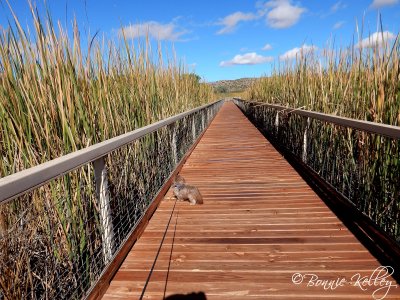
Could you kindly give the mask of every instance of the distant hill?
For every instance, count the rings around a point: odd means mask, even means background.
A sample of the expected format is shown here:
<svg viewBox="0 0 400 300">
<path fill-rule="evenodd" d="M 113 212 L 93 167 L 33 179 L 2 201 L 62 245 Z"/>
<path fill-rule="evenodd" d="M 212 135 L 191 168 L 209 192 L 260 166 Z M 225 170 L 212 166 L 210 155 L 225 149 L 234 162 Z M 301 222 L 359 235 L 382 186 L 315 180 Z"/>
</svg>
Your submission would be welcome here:
<svg viewBox="0 0 400 300">
<path fill-rule="evenodd" d="M 208 83 L 214 88 L 215 92 L 220 93 L 224 93 L 241 92 L 248 88 L 257 78 L 239 78 L 241 79 L 231 80 L 221 80 Z"/>
</svg>

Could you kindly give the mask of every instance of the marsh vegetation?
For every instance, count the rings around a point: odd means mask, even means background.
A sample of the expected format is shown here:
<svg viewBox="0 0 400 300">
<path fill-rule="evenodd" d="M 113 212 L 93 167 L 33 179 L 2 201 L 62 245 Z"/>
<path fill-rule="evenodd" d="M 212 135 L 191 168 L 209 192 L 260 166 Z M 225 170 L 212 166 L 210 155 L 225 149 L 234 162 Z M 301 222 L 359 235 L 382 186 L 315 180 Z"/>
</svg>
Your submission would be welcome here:
<svg viewBox="0 0 400 300">
<path fill-rule="evenodd" d="M 31 10 L 34 27 L 26 31 L 15 14 L 8 28 L 2 28 L 0 34 L 0 177 L 6 176 L 141 127 L 167 117 L 207 103 L 212 98 L 212 88 L 200 81 L 198 76 L 187 71 L 184 65 L 167 49 L 146 39 L 133 41 L 126 38 L 123 31 L 119 31 L 119 36 L 109 40 L 99 35 L 87 36 L 84 44 L 76 21 L 69 31 L 58 22 L 53 21 L 49 12 L 43 19 L 32 5 Z M 87 165 L 59 178 L 32 192 L 26 194 L 0 206 L 0 299 L 45 298 L 80 298 L 97 278 L 105 264 L 102 258 L 101 228 L 92 165 Z M 112 207 L 118 243 L 121 243 L 144 211 L 155 192 L 173 166 L 167 165 L 168 156 L 162 158 L 159 152 L 170 147 L 168 133 L 158 132 L 139 141 L 127 149 L 122 149 L 107 159 L 110 193 L 114 193 Z M 165 166 L 165 172 L 156 169 Z"/>
</svg>

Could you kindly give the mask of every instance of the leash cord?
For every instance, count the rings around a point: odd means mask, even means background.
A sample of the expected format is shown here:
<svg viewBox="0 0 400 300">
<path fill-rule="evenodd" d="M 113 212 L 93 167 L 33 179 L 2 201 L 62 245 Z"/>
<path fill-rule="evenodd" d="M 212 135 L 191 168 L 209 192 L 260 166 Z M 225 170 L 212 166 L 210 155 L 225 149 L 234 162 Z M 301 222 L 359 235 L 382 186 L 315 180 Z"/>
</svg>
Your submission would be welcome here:
<svg viewBox="0 0 400 300">
<path fill-rule="evenodd" d="M 177 201 L 177 199 L 175 199 L 175 202 L 169 218 L 169 220 L 166 226 L 166 228 L 162 239 L 160 244 L 155 258 L 149 274 L 147 278 L 144 286 L 140 297 L 139 299 L 142 300 L 149 282 L 155 266 L 160 252 L 164 242 L 166 235 L 168 231 L 169 226 L 174 212 Z"/>
</svg>

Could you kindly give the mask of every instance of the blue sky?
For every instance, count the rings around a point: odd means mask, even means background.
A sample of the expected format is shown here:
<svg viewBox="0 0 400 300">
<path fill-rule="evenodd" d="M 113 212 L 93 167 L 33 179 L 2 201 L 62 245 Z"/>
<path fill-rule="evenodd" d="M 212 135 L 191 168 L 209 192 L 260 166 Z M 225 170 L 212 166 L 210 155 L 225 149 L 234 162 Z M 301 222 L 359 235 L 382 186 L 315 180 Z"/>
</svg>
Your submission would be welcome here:
<svg viewBox="0 0 400 300">
<path fill-rule="evenodd" d="M 52 17 L 70 28 L 74 15 L 84 38 L 86 32 L 97 32 L 110 38 L 117 38 L 119 29 L 123 27 L 128 38 L 135 39 L 148 31 L 154 42 L 159 40 L 169 49 L 174 47 L 177 57 L 183 59 L 188 66 L 207 81 L 248 77 L 256 77 L 270 73 L 273 64 L 291 59 L 302 49 L 304 51 L 319 50 L 326 47 L 329 41 L 335 40 L 335 45 L 344 47 L 349 46 L 356 31 L 356 22 L 360 25 L 364 21 L 364 33 L 362 38 L 368 40 L 360 41 L 357 36 L 355 42 L 367 46 L 372 41 L 379 40 L 382 35 L 374 34 L 377 30 L 378 15 L 381 14 L 385 39 L 394 39 L 400 28 L 400 0 L 359 0 L 355 1 L 345 0 L 307 1 L 273 0 L 266 1 L 236 0 L 193 1 L 183 0 L 158 1 L 106 0 L 46 0 Z M 14 10 L 23 25 L 31 27 L 31 18 L 26 0 L 10 0 Z M 6 28 L 10 13 L 5 0 L 0 0 L 0 25 Z M 43 12 L 43 1 L 37 0 L 38 9 Z"/>
</svg>

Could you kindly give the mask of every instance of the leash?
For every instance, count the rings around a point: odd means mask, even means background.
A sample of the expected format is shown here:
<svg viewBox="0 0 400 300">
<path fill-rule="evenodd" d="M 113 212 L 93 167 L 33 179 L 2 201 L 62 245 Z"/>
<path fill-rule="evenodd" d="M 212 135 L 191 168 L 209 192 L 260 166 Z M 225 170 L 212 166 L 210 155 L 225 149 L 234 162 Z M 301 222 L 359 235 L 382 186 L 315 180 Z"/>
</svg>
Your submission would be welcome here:
<svg viewBox="0 0 400 300">
<path fill-rule="evenodd" d="M 139 299 L 142 300 L 146 290 L 152 274 L 156 263 L 160 252 L 162 247 L 168 230 L 175 208 L 177 201 L 177 199 L 175 199 L 175 202 L 169 218 L 169 220 L 166 226 L 163 237 L 160 244 L 156 255 L 152 266 L 150 270 L 149 274 L 147 278 L 140 297 Z M 175 230 L 176 228 L 176 223 L 175 225 Z M 175 236 L 175 231 L 174 233 L 174 238 Z"/>
<path fill-rule="evenodd" d="M 179 208 L 176 215 L 176 217 L 173 236 L 172 242 L 169 259 L 168 267 L 167 271 L 167 275 L 164 289 L 163 298 L 164 300 L 165 298 L 167 287 L 169 276 L 170 267 L 171 263 L 173 250 L 174 246 L 174 242 L 176 233 L 176 229 L 179 212 Z"/>
</svg>

